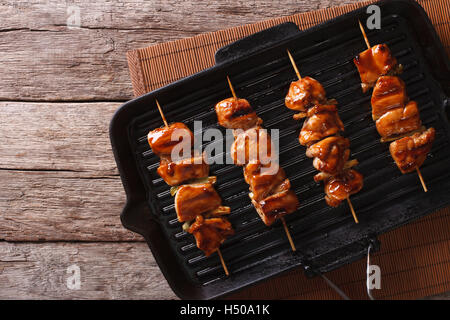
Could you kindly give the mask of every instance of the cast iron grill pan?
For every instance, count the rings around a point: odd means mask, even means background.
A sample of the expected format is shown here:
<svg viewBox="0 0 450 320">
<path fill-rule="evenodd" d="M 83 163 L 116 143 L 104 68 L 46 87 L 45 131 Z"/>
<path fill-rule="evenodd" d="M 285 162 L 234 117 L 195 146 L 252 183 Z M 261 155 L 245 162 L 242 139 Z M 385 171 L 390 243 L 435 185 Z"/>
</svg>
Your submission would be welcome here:
<svg viewBox="0 0 450 320">
<path fill-rule="evenodd" d="M 216 66 L 127 103 L 116 114 L 111 125 L 111 140 L 128 199 L 122 218 L 124 225 L 144 236 L 169 283 L 181 298 L 213 298 L 302 265 L 311 275 L 329 271 L 362 257 L 369 243 L 377 244 L 376 236 L 449 204 L 450 130 L 446 113 L 448 81 L 442 73 L 435 75 L 433 63 L 440 63 L 448 68 L 448 61 L 423 11 L 410 1 L 395 1 L 390 3 L 382 2 L 382 29 L 367 32 L 371 43 L 387 43 L 405 70 L 401 76 L 405 82 L 409 97 L 418 103 L 423 124 L 427 127 L 434 126 L 437 134 L 433 148 L 421 171 L 430 191 L 425 195 L 416 174 L 401 174 L 390 156 L 387 144 L 381 144 L 371 116 L 370 95 L 361 93 L 359 76 L 352 62 L 354 55 L 366 48 L 357 24 L 358 18 L 364 20 L 364 9 L 358 10 L 301 33 L 294 24 L 284 24 L 225 47 L 216 54 Z M 269 228 L 261 222 L 248 197 L 248 187 L 243 178 L 242 167 L 217 163 L 210 166 L 210 174 L 218 177 L 216 188 L 223 200 L 223 204 L 232 207 L 229 219 L 237 232 L 222 245 L 221 250 L 232 275 L 226 278 L 216 254 L 206 258 L 196 246 L 193 236 L 183 231 L 177 220 L 170 188 L 156 173 L 160 160 L 149 148 L 146 137 L 149 130 L 162 126 L 162 121 L 154 104 L 155 96 L 160 101 L 169 122 L 183 122 L 191 128 L 198 140 L 206 128 L 224 129 L 218 126 L 214 106 L 219 101 L 230 96 L 225 76 L 230 75 L 238 96 L 249 100 L 267 129 L 279 129 L 280 162 L 289 178 L 301 204 L 300 210 L 286 217 L 298 251 L 293 255 L 280 222 Z M 355 224 L 346 203 L 337 208 L 329 208 L 324 201 L 323 185 L 312 181 L 316 171 L 297 139 L 302 124 L 292 119 L 293 113 L 284 107 L 284 99 L 291 81 L 297 80 L 286 54 L 286 48 L 290 49 L 303 76 L 312 76 L 323 84 L 329 98 L 337 98 L 339 114 L 345 126 L 345 136 L 351 140 L 351 157 L 359 160 L 358 170 L 364 175 L 364 189 L 351 199 L 360 220 L 359 226 Z M 203 130 L 194 130 L 194 119 L 203 121 Z M 228 155 L 229 148 L 222 142 L 224 151 L 216 156 Z M 431 52 L 434 62 L 427 59 Z M 418 29 L 423 23 L 427 28 Z"/>
</svg>

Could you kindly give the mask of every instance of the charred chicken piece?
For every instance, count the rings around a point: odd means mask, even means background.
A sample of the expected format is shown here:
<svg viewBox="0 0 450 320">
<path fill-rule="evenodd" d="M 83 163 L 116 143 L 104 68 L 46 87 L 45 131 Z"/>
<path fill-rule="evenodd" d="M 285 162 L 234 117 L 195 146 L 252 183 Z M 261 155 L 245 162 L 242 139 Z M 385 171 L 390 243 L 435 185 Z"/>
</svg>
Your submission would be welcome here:
<svg viewBox="0 0 450 320">
<path fill-rule="evenodd" d="M 404 107 L 407 100 L 407 96 L 403 80 L 398 77 L 394 76 L 381 76 L 378 80 L 373 91 L 371 100 L 372 110 L 372 116 L 373 120 L 377 120 L 386 113 L 393 109 Z"/>
<path fill-rule="evenodd" d="M 432 127 L 421 133 L 416 133 L 412 135 L 395 141 L 391 143 L 389 149 L 392 157 L 403 174 L 414 171 L 414 170 L 422 165 L 431 149 L 435 136 L 435 129 Z"/>
<path fill-rule="evenodd" d="M 182 222 L 194 220 L 196 216 L 217 209 L 221 204 L 221 199 L 211 183 L 200 183 L 198 184 L 193 184 L 183 185 L 178 188 L 175 198 L 175 209 L 178 217 L 178 221 Z"/>
<path fill-rule="evenodd" d="M 195 222 L 189 227 L 188 232 L 194 235 L 196 241 L 197 247 L 203 251 L 206 256 L 210 255 L 219 249 L 220 245 L 224 242 L 227 237 L 233 235 L 234 231 L 229 221 L 223 218 L 213 218 L 205 219 L 203 216 L 199 215 L 195 218 Z"/>
<path fill-rule="evenodd" d="M 314 177 L 314 181 L 316 182 L 325 181 L 331 178 L 333 176 L 329 174 L 324 172 L 318 172 Z M 353 159 L 346 162 L 343 168 L 343 171 L 347 170 L 355 166 L 359 163 L 356 159 Z"/>
<path fill-rule="evenodd" d="M 255 112 L 247 100 L 243 99 L 236 99 L 232 97 L 221 101 L 215 105 L 215 109 L 218 119 L 219 124 L 225 128 L 234 129 L 247 129 L 255 126 L 258 122 L 260 120 Z"/>
<path fill-rule="evenodd" d="M 349 157 L 350 153 L 349 147 L 351 142 L 346 138 L 339 136 L 333 136 L 324 139 L 314 144 L 307 149 L 306 154 L 309 158 L 314 158 L 313 162 L 313 166 L 318 170 L 332 175 L 336 174 L 342 170 Z"/>
<path fill-rule="evenodd" d="M 299 203 L 298 199 L 296 195 L 293 191 L 288 189 L 284 191 L 276 193 L 259 201 L 253 200 L 252 199 L 252 203 L 263 222 L 268 226 L 272 225 L 276 219 L 280 218 L 285 215 L 295 212 L 299 208 Z"/>
<path fill-rule="evenodd" d="M 260 127 L 254 127 L 244 131 L 240 130 L 235 130 L 235 140 L 231 147 L 231 157 L 234 163 L 241 166 L 251 162 L 260 162 L 264 164 L 267 164 L 271 162 L 272 141 L 266 130 Z"/>
<path fill-rule="evenodd" d="M 325 102 L 326 98 L 326 94 L 324 89 L 320 83 L 316 80 L 310 77 L 305 77 L 291 83 L 287 96 L 285 98 L 285 103 L 286 107 L 293 110 L 302 111 L 307 111 L 308 108 L 317 104 L 321 104 Z"/>
<path fill-rule="evenodd" d="M 191 180 L 200 178 L 207 177 L 209 173 L 209 165 L 205 161 L 204 156 L 193 157 L 176 161 L 171 160 L 170 156 L 162 155 L 160 161 L 160 165 L 157 171 L 158 175 L 170 186 L 176 186 Z"/>
<path fill-rule="evenodd" d="M 341 131 L 344 131 L 344 126 L 338 114 L 336 105 L 316 105 L 308 110 L 306 119 L 300 132 L 299 141 L 301 145 L 308 146 L 326 137 L 334 135 Z"/>
<path fill-rule="evenodd" d="M 362 189 L 363 185 L 363 176 L 357 171 L 352 169 L 348 169 L 343 171 L 335 176 L 330 176 L 325 182 L 325 192 L 326 194 L 325 199 L 328 205 L 333 207 L 337 207 L 344 200 L 351 195 L 357 193 Z"/>
<path fill-rule="evenodd" d="M 387 138 L 404 134 L 417 130 L 421 127 L 421 123 L 419 111 L 417 105 L 416 101 L 411 101 L 404 107 L 399 107 L 391 110 L 387 112 L 379 118 L 376 122 L 376 127 L 378 132 L 382 138 Z"/>
<path fill-rule="evenodd" d="M 279 187 L 286 179 L 286 175 L 283 169 L 277 165 L 273 164 L 263 165 L 259 162 L 254 162 L 247 164 L 244 168 L 244 177 L 247 184 L 249 184 L 250 194 L 250 198 L 254 200 L 259 201 L 271 194 L 276 192 L 280 192 Z"/>
<path fill-rule="evenodd" d="M 363 93 L 372 87 L 380 76 L 391 74 L 398 74 L 401 70 L 401 66 L 398 66 L 396 58 L 392 56 L 387 44 L 380 44 L 375 46 L 362 52 L 357 56 L 353 60 L 359 72 L 362 84 Z"/>
<path fill-rule="evenodd" d="M 181 123 L 173 123 L 168 126 L 158 128 L 149 132 L 148 137 L 148 142 L 153 152 L 158 155 L 170 155 L 173 149 L 177 144 L 182 143 L 186 143 L 187 145 L 186 149 L 190 150 L 193 145 L 194 137 L 193 133 L 189 129 L 185 124 Z"/>
</svg>

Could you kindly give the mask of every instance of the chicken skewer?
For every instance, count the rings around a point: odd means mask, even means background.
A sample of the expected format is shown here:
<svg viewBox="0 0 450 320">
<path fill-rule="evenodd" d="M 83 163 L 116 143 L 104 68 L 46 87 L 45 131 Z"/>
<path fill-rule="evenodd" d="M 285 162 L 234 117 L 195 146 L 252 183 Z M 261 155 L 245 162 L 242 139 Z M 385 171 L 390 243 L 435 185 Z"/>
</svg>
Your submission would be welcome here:
<svg viewBox="0 0 450 320">
<path fill-rule="evenodd" d="M 313 166 L 321 172 L 314 177 L 316 182 L 321 180 L 325 181 L 326 203 L 331 206 L 338 206 L 345 196 L 355 223 L 359 223 L 356 213 L 350 199 L 350 195 L 359 192 L 362 187 L 362 176 L 358 171 L 349 168 L 359 163 L 355 160 L 348 161 L 350 153 L 349 146 L 349 140 L 340 136 L 339 132 L 344 131 L 344 126 L 338 115 L 335 101 L 327 101 L 325 91 L 318 81 L 309 77 L 302 78 L 295 62 L 289 50 L 286 50 L 299 81 L 292 83 L 285 101 L 287 108 L 302 111 L 294 116 L 294 119 L 307 118 L 304 123 L 299 138 L 300 144 L 307 146 L 306 156 L 314 158 Z M 341 194 L 337 198 L 336 194 Z"/>
<path fill-rule="evenodd" d="M 249 195 L 253 205 L 264 223 L 269 226 L 279 219 L 281 220 L 292 250 L 297 251 L 283 215 L 297 211 L 299 205 L 297 197 L 290 187 L 290 182 L 282 168 L 272 161 L 272 141 L 265 130 L 261 128 L 262 121 L 250 105 L 247 100 L 238 98 L 229 77 L 226 77 L 233 97 L 220 101 L 215 107 L 219 124 L 224 127 L 234 130 L 235 140 L 231 148 L 231 156 L 236 165 L 244 166 L 244 177 L 249 186 L 250 191 Z M 265 151 L 265 155 L 261 155 L 261 151 Z"/>
<path fill-rule="evenodd" d="M 434 128 L 425 129 L 421 124 L 417 103 L 413 101 L 408 102 L 404 83 L 399 77 L 390 75 L 400 73 L 402 69 L 401 65 L 397 64 L 397 60 L 391 55 L 388 47 L 383 44 L 371 47 L 363 26 L 359 20 L 359 26 L 368 49 L 357 56 L 354 61 L 362 79 L 363 93 L 368 89 L 364 86 L 369 81 L 373 83 L 376 81 L 371 100 L 372 108 L 372 116 L 376 124 L 377 130 L 382 137 L 381 142 L 393 141 L 389 147 L 391 155 L 400 170 L 403 174 L 416 170 L 424 192 L 428 190 L 419 168 L 425 160 L 435 136 Z M 370 80 L 368 80 L 367 74 L 370 74 Z M 367 60 L 360 58 L 366 56 Z"/>
<path fill-rule="evenodd" d="M 180 185 L 176 187 L 175 191 L 171 190 L 171 194 L 176 193 L 175 200 L 175 209 L 177 213 L 177 217 L 180 222 L 185 222 L 182 229 L 194 235 L 198 247 L 208 256 L 214 252 L 217 252 L 225 274 L 229 277 L 229 272 L 219 247 L 226 237 L 234 233 L 230 223 L 226 219 L 220 216 L 230 213 L 230 208 L 221 206 L 221 198 L 214 189 L 215 177 L 207 177 L 209 172 L 209 166 L 204 162 L 202 156 L 200 161 L 174 162 L 168 154 L 171 152 L 175 145 L 183 141 L 174 139 L 174 134 L 175 130 L 184 130 L 181 135 L 182 139 L 187 137 L 188 142 L 192 142 L 193 138 L 193 134 L 184 124 L 180 123 L 168 124 L 158 100 L 155 101 L 165 126 L 151 131 L 148 136 L 149 143 L 154 153 L 161 155 L 161 162 L 157 172 L 168 184 L 173 186 L 173 181 L 181 183 L 190 181 L 194 183 Z M 197 178 L 207 179 L 207 183 L 198 183 Z M 178 172 L 176 168 L 181 164 L 184 164 Z M 159 169 L 168 167 L 169 169 L 160 170 Z"/>
</svg>

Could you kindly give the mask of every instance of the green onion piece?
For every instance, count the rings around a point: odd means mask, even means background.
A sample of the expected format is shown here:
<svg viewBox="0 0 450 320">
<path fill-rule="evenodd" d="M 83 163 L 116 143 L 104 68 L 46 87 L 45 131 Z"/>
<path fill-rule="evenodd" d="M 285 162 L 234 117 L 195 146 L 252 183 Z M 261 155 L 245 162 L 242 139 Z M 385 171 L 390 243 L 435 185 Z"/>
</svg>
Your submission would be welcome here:
<svg viewBox="0 0 450 320">
<path fill-rule="evenodd" d="M 189 183 L 187 184 L 193 184 L 208 183 L 215 184 L 217 180 L 217 177 L 215 176 L 208 176 L 210 177 L 205 177 L 193 180 Z M 171 196 L 175 196 L 180 186 L 174 186 L 170 188 L 170 192 Z"/>
<path fill-rule="evenodd" d="M 170 188 L 170 192 L 171 196 L 175 196 L 179 188 L 179 186 L 175 186 Z"/>
<path fill-rule="evenodd" d="M 182 228 L 185 232 L 189 232 L 188 231 L 191 225 L 191 221 L 189 221 L 185 222 L 182 226 Z"/>
</svg>

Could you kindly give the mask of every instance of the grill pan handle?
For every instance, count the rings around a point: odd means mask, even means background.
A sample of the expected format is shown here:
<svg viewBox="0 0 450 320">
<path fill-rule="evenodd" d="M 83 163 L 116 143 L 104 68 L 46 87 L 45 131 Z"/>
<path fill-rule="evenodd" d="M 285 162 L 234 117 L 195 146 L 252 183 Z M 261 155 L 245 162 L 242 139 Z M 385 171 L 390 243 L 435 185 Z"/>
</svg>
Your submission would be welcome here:
<svg viewBox="0 0 450 320">
<path fill-rule="evenodd" d="M 217 50 L 215 54 L 215 59 L 216 65 L 231 61 L 240 57 L 254 53 L 273 46 L 278 43 L 291 38 L 297 35 L 301 32 L 296 24 L 291 22 L 286 22 L 251 35 L 236 41 Z"/>
<path fill-rule="evenodd" d="M 359 260 L 367 256 L 367 250 L 370 245 L 372 247 L 371 252 L 379 251 L 380 246 L 380 242 L 375 235 L 371 235 L 366 238 L 361 239 L 349 245 L 323 255 L 319 258 L 314 260 L 314 264 L 310 264 L 308 261 L 304 261 L 303 265 L 304 267 L 305 275 L 310 278 L 323 274 L 336 269 L 343 265 Z"/>
</svg>

